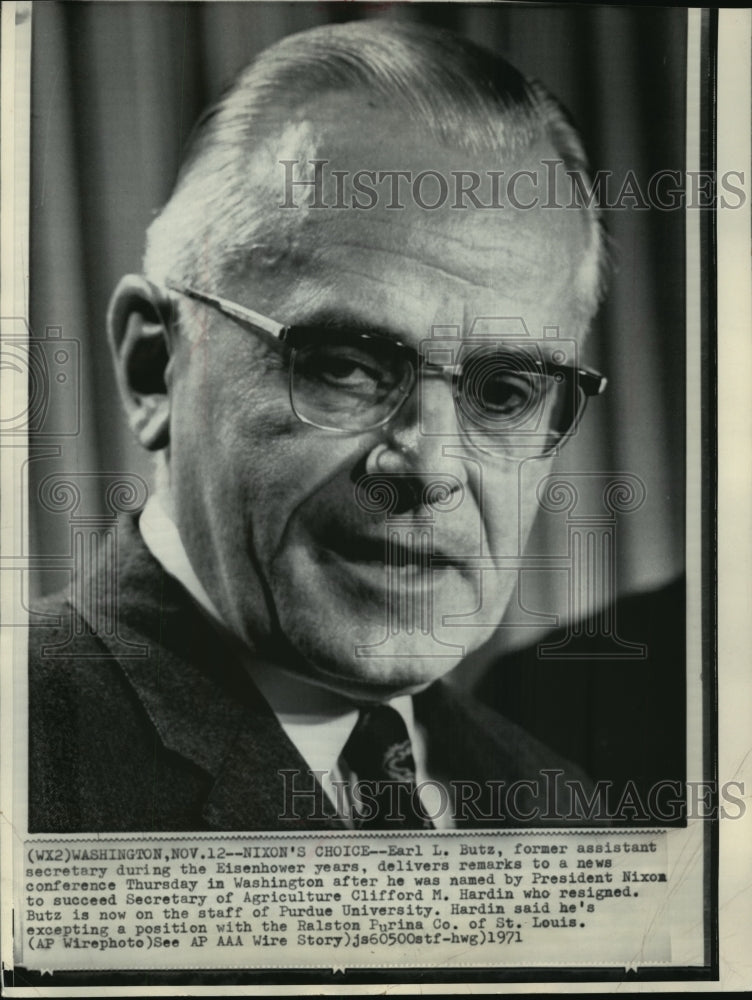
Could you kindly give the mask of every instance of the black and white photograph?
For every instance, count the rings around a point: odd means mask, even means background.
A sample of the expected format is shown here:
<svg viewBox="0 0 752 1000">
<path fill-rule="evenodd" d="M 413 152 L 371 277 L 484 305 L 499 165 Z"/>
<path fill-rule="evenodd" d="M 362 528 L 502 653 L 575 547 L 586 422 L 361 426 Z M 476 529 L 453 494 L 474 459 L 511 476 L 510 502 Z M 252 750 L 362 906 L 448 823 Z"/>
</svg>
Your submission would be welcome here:
<svg viewBox="0 0 752 1000">
<path fill-rule="evenodd" d="M 718 827 L 740 836 L 746 812 L 743 758 L 718 756 L 726 675 L 717 671 L 717 360 L 723 364 L 718 231 L 748 214 L 749 161 L 718 158 L 719 11 L 713 9 L 568 3 L 136 2 L 17 3 L 4 20 L 3 104 L 14 89 L 13 160 L 4 159 L 5 218 L 2 326 L 3 610 L 6 799 L 13 811 L 11 928 L 5 990 L 144 987 L 150 996 L 198 987 L 367 992 L 396 985 L 620 984 L 718 979 Z"/>
</svg>

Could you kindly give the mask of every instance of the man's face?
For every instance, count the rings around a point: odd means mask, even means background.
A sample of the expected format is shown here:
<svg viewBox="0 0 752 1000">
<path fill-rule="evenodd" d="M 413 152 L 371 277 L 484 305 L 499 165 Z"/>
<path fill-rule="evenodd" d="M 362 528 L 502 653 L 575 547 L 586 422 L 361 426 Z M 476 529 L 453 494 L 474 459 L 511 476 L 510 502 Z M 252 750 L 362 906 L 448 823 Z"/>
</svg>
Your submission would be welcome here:
<svg viewBox="0 0 752 1000">
<path fill-rule="evenodd" d="M 171 405 L 169 465 L 174 511 L 191 563 L 228 627 L 250 645 L 275 654 L 281 664 L 342 693 L 365 698 L 420 688 L 444 673 L 487 638 L 502 616 L 517 579 L 512 570 L 479 572 L 460 557 L 519 554 L 535 511 L 535 486 L 550 464 L 545 458 L 521 464 L 487 457 L 462 445 L 449 382 L 435 378 L 422 382 L 422 424 L 416 391 L 386 427 L 342 435 L 301 423 L 290 409 L 285 361 L 252 332 L 206 306 L 183 299 L 182 308 L 190 336 L 179 337 L 168 378 Z M 458 326 L 465 335 L 476 317 L 521 317 L 534 339 L 547 327 L 559 326 L 561 337 L 583 341 L 571 286 L 589 237 L 580 211 L 452 208 L 453 198 L 434 212 L 414 205 L 407 185 L 403 210 L 386 209 L 386 196 L 371 210 L 276 208 L 285 200 L 283 167 L 278 167 L 279 185 L 269 211 L 273 222 L 261 246 L 249 247 L 248 264 L 217 285 L 204 288 L 289 325 L 307 325 L 322 319 L 350 320 L 389 333 L 417 350 L 436 326 Z M 543 146 L 518 163 L 499 164 L 490 153 L 471 162 L 412 132 L 396 115 L 334 98 L 319 104 L 311 127 L 316 155 L 338 170 L 432 169 L 447 176 L 456 169 L 541 169 L 539 160 L 555 153 Z M 414 500 L 400 505 L 398 558 L 405 564 L 388 575 L 384 555 L 386 514 L 365 509 L 356 499 L 355 484 L 372 465 L 376 447 L 388 472 L 420 486 L 439 475 L 454 477 L 456 505 L 449 511 Z M 432 552 L 446 559 L 444 567 L 431 572 L 419 568 L 418 549 L 426 531 L 432 532 Z M 474 615 L 469 627 L 444 625 L 444 615 Z M 290 134 L 281 134 L 279 160 L 289 155 Z M 405 604 L 414 598 L 419 606 L 411 623 Z M 305 204 L 306 189 L 297 189 L 294 201 Z M 312 168 L 303 161 L 297 175 L 309 176 Z"/>
</svg>

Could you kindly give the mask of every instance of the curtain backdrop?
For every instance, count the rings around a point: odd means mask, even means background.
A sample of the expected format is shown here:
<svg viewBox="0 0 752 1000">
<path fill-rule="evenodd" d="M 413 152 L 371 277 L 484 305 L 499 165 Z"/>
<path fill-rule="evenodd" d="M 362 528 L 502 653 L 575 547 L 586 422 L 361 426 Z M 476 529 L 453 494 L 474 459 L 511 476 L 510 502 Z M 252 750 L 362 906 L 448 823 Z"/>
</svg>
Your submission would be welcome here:
<svg viewBox="0 0 752 1000">
<path fill-rule="evenodd" d="M 37 3 L 33 9 L 31 323 L 35 339 L 61 335 L 80 344 L 79 398 L 51 390 L 48 426 L 73 427 L 58 449 L 34 449 L 29 463 L 33 548 L 41 556 L 65 555 L 70 541 L 67 516 L 40 508 L 34 499 L 40 483 L 52 473 L 133 470 L 149 481 L 151 465 L 132 440 L 121 415 L 106 345 L 104 321 L 108 297 L 121 274 L 139 270 L 145 229 L 169 194 L 187 137 L 198 114 L 257 52 L 285 34 L 319 24 L 358 18 L 402 18 L 450 27 L 504 55 L 523 71 L 538 77 L 567 105 L 584 137 L 594 170 L 609 170 L 620 180 L 631 170 L 643 186 L 656 171 L 684 169 L 686 12 L 678 8 L 548 5 L 261 3 Z M 593 404 L 579 434 L 559 459 L 561 470 L 630 472 L 645 483 L 646 499 L 638 511 L 618 517 L 616 578 L 620 594 L 661 586 L 682 572 L 684 552 L 684 220 L 681 212 L 625 208 L 604 213 L 614 264 L 610 293 L 595 324 L 602 370 L 610 377 L 607 395 Z M 568 580 L 564 572 L 523 572 L 519 603 L 532 613 L 523 628 L 500 630 L 501 643 L 523 644 L 551 622 L 535 619 L 535 611 L 567 615 Z M 567 551 L 566 531 L 558 514 L 542 515 L 531 538 L 531 551 Z M 65 573 L 48 569 L 35 575 L 35 593 L 64 586 Z"/>
</svg>

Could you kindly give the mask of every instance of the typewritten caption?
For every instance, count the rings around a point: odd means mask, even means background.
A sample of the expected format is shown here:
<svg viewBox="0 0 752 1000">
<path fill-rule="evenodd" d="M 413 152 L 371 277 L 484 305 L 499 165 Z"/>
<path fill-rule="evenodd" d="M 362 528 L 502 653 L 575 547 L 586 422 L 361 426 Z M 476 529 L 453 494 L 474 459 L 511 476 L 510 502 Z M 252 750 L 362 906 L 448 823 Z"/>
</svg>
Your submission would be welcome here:
<svg viewBox="0 0 752 1000">
<path fill-rule="evenodd" d="M 368 835 L 177 837 L 28 840 L 14 921 L 18 963 L 31 969 L 224 968 L 418 966 L 645 964 L 670 960 L 670 942 L 656 918 L 673 886 L 667 870 L 665 836 L 659 832 L 627 831 L 579 834 L 494 833 L 489 835 Z"/>
</svg>

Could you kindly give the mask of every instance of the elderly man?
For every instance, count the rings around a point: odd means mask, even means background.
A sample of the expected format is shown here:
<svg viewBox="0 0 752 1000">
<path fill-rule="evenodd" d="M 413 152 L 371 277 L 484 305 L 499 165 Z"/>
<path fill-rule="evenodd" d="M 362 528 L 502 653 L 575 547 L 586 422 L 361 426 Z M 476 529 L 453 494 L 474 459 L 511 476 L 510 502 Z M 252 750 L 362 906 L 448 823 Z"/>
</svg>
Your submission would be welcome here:
<svg viewBox="0 0 752 1000">
<path fill-rule="evenodd" d="M 158 486 L 121 546 L 116 606 L 117 630 L 146 655 L 115 656 L 105 629 L 94 635 L 87 601 L 54 607 L 79 639 L 64 660 L 31 651 L 30 827 L 35 830 L 92 830 L 440 828 L 581 821 L 586 778 L 511 723 L 456 693 L 440 678 L 491 635 L 510 598 L 516 574 L 494 566 L 492 557 L 518 554 L 536 509 L 535 487 L 580 417 L 583 402 L 605 384 L 580 358 L 599 295 L 601 236 L 594 210 L 572 203 L 565 211 L 547 203 L 535 184 L 585 170 L 580 142 L 555 100 L 508 65 L 463 40 L 430 29 L 383 21 L 322 28 L 284 39 L 261 55 L 199 124 L 172 196 L 150 228 L 142 275 L 123 278 L 112 299 L 109 324 L 117 375 L 130 425 L 143 447 L 157 453 Z M 461 628 L 446 620 L 483 607 L 487 624 Z"/>
</svg>

